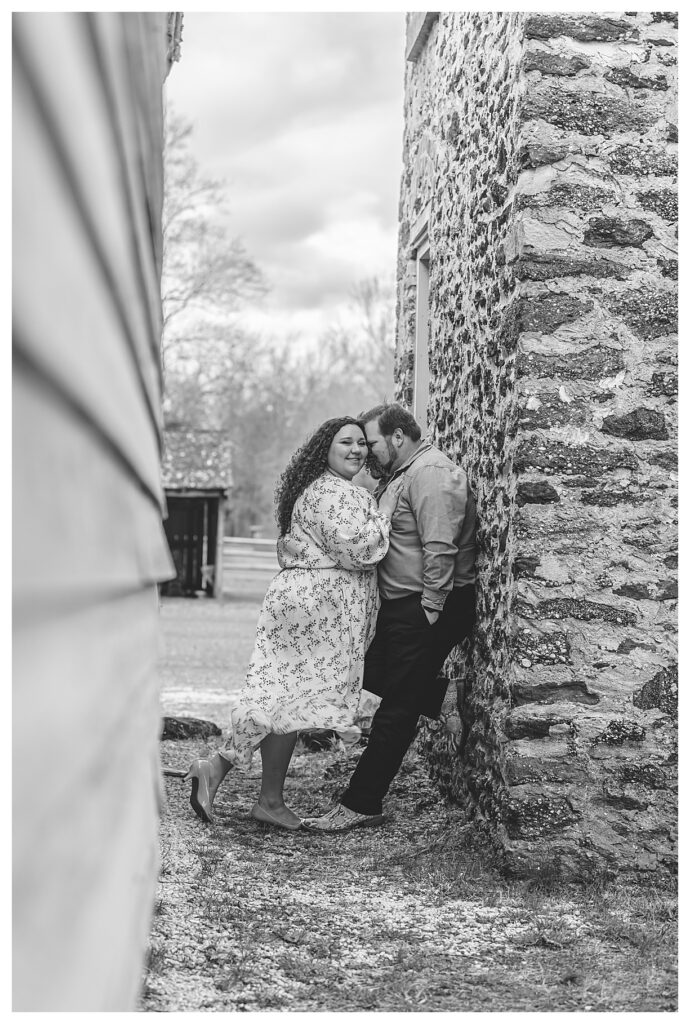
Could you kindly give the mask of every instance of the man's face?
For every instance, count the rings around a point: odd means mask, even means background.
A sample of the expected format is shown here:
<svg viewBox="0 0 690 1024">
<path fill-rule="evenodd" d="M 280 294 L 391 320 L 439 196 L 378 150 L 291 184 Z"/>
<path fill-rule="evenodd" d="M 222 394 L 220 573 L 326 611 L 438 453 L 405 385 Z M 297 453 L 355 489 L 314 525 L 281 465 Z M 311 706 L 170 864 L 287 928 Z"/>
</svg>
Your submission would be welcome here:
<svg viewBox="0 0 690 1024">
<path fill-rule="evenodd" d="M 396 452 L 390 438 L 382 435 L 379 429 L 378 422 L 375 420 L 365 424 L 365 431 L 369 452 L 376 465 L 385 473 L 390 472 L 396 457 Z"/>
</svg>

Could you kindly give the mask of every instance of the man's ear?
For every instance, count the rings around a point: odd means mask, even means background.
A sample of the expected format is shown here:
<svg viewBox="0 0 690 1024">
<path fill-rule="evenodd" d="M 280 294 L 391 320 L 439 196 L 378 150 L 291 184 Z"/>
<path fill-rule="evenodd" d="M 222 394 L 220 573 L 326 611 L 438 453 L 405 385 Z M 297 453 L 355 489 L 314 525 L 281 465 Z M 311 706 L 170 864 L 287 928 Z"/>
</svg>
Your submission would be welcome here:
<svg viewBox="0 0 690 1024">
<path fill-rule="evenodd" d="M 394 437 L 397 443 L 400 445 L 404 442 L 404 436 L 403 432 L 401 428 L 395 428 L 394 433 Z"/>
</svg>

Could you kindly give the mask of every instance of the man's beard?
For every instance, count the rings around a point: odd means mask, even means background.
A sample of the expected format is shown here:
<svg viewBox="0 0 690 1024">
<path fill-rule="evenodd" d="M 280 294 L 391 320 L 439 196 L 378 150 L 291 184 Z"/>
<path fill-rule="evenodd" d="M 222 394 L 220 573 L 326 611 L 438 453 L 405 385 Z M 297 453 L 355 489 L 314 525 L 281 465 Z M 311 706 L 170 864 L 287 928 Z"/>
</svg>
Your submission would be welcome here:
<svg viewBox="0 0 690 1024">
<path fill-rule="evenodd" d="M 388 466 L 384 467 L 378 459 L 372 452 L 368 454 L 365 465 L 367 470 L 372 477 L 377 480 L 388 479 L 392 474 L 391 466 L 395 458 L 395 450 L 391 442 L 385 438 L 388 451 L 389 459 Z"/>
</svg>

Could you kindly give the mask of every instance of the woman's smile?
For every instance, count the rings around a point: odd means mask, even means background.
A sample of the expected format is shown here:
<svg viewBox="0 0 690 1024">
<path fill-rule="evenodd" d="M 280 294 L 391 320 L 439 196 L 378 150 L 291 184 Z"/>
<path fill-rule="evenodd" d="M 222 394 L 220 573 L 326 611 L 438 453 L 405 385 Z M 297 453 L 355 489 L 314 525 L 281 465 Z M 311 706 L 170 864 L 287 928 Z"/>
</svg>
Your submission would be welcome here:
<svg viewBox="0 0 690 1024">
<path fill-rule="evenodd" d="M 364 463 L 368 451 L 366 439 L 362 430 L 357 425 L 347 424 L 334 437 L 327 456 L 327 464 L 330 471 L 349 480 L 357 474 Z"/>
</svg>

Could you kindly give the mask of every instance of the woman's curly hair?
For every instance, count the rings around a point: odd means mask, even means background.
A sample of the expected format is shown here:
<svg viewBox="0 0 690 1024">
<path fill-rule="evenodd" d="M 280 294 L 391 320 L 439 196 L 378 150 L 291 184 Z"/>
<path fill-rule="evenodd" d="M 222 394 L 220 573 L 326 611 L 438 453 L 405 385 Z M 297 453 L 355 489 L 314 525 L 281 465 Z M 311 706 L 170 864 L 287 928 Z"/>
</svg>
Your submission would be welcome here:
<svg viewBox="0 0 690 1024">
<path fill-rule="evenodd" d="M 275 492 L 276 508 L 276 517 L 281 538 L 290 530 L 293 506 L 300 494 L 326 470 L 328 453 L 334 437 L 343 426 L 350 424 L 356 425 L 364 432 L 363 424 L 353 417 L 343 416 L 325 421 L 311 434 L 300 448 L 294 453 L 280 478 Z"/>
</svg>

